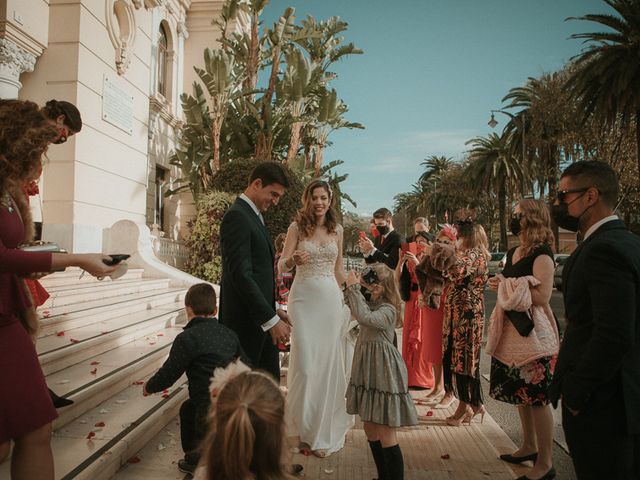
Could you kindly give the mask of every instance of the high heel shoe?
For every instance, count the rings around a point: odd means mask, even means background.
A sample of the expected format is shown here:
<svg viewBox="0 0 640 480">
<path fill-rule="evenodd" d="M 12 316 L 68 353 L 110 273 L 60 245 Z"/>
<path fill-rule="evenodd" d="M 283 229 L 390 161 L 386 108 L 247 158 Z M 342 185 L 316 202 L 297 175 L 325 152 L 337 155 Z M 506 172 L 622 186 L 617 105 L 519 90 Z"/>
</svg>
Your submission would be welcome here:
<svg viewBox="0 0 640 480">
<path fill-rule="evenodd" d="M 49 394 L 53 404 L 56 409 L 68 406 L 73 404 L 74 402 L 75 401 L 62 397 L 58 396 L 57 394 L 50 389 L 48 389 Z"/>
<path fill-rule="evenodd" d="M 476 411 L 472 411 L 472 415 L 469 419 L 468 423 L 471 424 L 471 422 L 475 416 L 480 415 L 480 422 L 482 425 L 486 411 L 484 405 L 482 405 Z"/>
<path fill-rule="evenodd" d="M 527 461 L 531 461 L 535 462 L 537 460 L 538 454 L 537 452 L 531 454 L 523 456 L 516 457 L 511 454 L 503 454 L 499 456 L 500 459 L 509 463 L 515 464 L 519 464 Z"/>
<path fill-rule="evenodd" d="M 554 468 L 552 467 L 545 475 L 535 480 L 552 480 L 556 478 L 556 472 Z M 524 475 L 519 477 L 515 480 L 533 480 L 528 477 L 528 476 Z"/>
<path fill-rule="evenodd" d="M 468 407 L 465 411 L 457 415 L 453 415 L 445 419 L 446 424 L 450 426 L 459 426 L 464 423 L 469 422 L 473 415 L 473 411 Z"/>
</svg>

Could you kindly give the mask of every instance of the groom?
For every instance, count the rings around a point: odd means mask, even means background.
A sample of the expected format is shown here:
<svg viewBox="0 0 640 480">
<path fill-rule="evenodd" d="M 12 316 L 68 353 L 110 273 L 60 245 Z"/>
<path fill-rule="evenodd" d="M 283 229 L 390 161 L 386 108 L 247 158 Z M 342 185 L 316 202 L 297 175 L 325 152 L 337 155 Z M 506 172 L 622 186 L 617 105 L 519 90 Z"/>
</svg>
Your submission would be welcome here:
<svg viewBox="0 0 640 480">
<path fill-rule="evenodd" d="M 222 265 L 222 278 L 220 284 L 220 322 L 237 333 L 242 347 L 255 368 L 260 368 L 272 374 L 276 381 L 280 382 L 279 354 L 276 344 L 287 340 L 291 330 L 287 314 L 282 310 L 275 311 L 274 256 L 274 248 L 262 216 L 272 205 L 276 205 L 290 185 L 282 166 L 273 162 L 262 162 L 250 174 L 249 185 L 224 215 L 220 229 Z"/>
</svg>

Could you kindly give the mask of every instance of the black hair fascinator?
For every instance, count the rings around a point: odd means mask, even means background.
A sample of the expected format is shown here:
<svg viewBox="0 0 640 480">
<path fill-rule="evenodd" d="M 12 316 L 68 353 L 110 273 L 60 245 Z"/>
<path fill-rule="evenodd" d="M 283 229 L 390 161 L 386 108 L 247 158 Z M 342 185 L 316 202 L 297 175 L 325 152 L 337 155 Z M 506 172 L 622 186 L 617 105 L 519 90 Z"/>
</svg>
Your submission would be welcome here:
<svg viewBox="0 0 640 480">
<path fill-rule="evenodd" d="M 465 237 L 472 233 L 475 222 L 472 218 L 465 218 L 467 219 L 457 220 L 454 222 L 457 228 L 458 235 Z"/>
</svg>

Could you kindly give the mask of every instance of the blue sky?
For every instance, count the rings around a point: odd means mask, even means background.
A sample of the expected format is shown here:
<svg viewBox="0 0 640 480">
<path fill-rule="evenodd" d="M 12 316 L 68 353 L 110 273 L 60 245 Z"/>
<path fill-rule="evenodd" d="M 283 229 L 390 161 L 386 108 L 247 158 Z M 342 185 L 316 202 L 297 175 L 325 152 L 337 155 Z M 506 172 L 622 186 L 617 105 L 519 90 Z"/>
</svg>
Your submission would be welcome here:
<svg viewBox="0 0 640 480">
<path fill-rule="evenodd" d="M 337 171 L 350 174 L 344 188 L 359 205 L 355 209 L 349 205 L 346 209 L 367 215 L 379 207 L 393 208 L 393 195 L 409 190 L 422 171 L 419 163 L 431 155 L 443 155 L 461 159 L 466 148 L 465 140 L 491 132 L 487 124 L 491 109 L 501 108 L 500 101 L 510 88 L 523 85 L 528 77 L 556 70 L 583 48 L 580 41 L 568 39 L 571 34 L 598 30 L 597 25 L 581 21 L 564 21 L 567 17 L 595 13 L 610 13 L 611 9 L 600 0 L 271 0 L 263 16 L 265 25 L 271 26 L 287 6 L 295 7 L 298 20 L 310 15 L 319 20 L 336 15 L 349 23 L 346 39 L 365 51 L 363 55 L 348 57 L 333 68 L 340 75 L 332 84 L 349 108 L 347 119 L 365 124 L 366 130 L 340 130 L 331 136 L 334 145 L 325 151 L 325 162 L 338 158 L 346 161 Z M 507 118 L 497 113 L 498 132 Z"/>
</svg>

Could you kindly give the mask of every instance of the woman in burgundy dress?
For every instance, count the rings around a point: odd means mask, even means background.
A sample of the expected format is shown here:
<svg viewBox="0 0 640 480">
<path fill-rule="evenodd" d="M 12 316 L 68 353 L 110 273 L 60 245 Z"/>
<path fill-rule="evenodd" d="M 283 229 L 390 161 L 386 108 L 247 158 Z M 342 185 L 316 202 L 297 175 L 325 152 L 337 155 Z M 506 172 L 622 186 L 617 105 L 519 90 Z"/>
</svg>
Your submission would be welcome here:
<svg viewBox="0 0 640 480">
<path fill-rule="evenodd" d="M 28 289 L 21 277 L 35 273 L 63 269 L 68 266 L 79 266 L 95 276 L 106 276 L 114 272 L 117 267 L 108 267 L 102 261 L 109 258 L 96 254 L 27 253 L 16 247 L 31 240 L 33 232 L 27 199 L 22 187 L 37 175 L 42 156 L 48 144 L 59 136 L 59 132 L 49 123 L 35 103 L 17 100 L 0 100 L 0 389 L 3 393 L 0 397 L 0 463 L 8 456 L 12 439 L 15 445 L 11 461 L 12 478 L 34 480 L 54 478 L 53 458 L 50 446 L 51 422 L 57 415 L 50 398 L 34 345 L 26 328 L 35 329 L 36 318 Z"/>
</svg>

